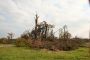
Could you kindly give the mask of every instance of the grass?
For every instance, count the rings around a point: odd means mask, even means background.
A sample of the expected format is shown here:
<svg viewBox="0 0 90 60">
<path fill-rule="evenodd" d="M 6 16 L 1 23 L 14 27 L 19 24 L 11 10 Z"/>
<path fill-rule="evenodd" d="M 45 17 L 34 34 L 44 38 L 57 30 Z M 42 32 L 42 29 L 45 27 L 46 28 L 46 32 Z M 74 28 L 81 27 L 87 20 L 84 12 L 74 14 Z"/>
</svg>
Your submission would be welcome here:
<svg viewBox="0 0 90 60">
<path fill-rule="evenodd" d="M 72 51 L 57 51 L 59 52 L 50 51 L 35 49 L 34 49 L 23 47 L 0 47 L 0 60 L 89 60 L 88 55 L 88 48 L 82 48 Z"/>
</svg>

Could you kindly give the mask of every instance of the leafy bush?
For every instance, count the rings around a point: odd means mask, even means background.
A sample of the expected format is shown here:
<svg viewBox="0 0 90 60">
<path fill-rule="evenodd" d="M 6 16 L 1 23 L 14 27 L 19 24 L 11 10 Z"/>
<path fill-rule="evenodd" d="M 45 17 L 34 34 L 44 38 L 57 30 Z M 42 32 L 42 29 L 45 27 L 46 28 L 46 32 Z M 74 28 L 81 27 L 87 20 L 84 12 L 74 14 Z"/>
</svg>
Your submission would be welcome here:
<svg viewBox="0 0 90 60">
<path fill-rule="evenodd" d="M 22 38 L 18 38 L 16 41 L 16 46 L 19 47 L 23 47 L 27 46 L 27 44 L 26 39 Z"/>
</svg>

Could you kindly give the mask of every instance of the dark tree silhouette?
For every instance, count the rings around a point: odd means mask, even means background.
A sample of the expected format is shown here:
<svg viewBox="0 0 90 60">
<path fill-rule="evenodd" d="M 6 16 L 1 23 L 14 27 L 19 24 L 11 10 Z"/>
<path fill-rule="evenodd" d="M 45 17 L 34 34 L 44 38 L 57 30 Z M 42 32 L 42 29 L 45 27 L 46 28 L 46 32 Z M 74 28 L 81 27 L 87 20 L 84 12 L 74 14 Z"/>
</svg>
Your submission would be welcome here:
<svg viewBox="0 0 90 60">
<path fill-rule="evenodd" d="M 31 32 L 32 37 L 36 39 L 41 38 L 39 39 L 46 38 L 47 38 L 49 30 L 49 29 L 54 28 L 54 26 L 50 24 L 49 24 L 45 21 L 43 21 L 39 23 L 38 24 L 38 19 L 39 17 L 36 13 L 35 18 L 35 27 Z"/>
<path fill-rule="evenodd" d="M 13 33 L 8 33 L 8 37 L 7 35 L 8 40 L 9 40 L 13 39 L 14 35 Z"/>
</svg>

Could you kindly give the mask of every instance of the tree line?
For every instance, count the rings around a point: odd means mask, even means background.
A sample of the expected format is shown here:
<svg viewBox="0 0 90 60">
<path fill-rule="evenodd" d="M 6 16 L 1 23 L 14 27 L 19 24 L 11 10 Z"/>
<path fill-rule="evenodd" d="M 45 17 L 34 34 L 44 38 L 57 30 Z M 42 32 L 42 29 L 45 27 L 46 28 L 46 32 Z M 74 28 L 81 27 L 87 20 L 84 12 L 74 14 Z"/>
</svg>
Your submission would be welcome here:
<svg viewBox="0 0 90 60">
<path fill-rule="evenodd" d="M 80 47 L 88 47 L 89 43 L 88 45 L 89 39 L 84 39 L 76 37 L 72 38 L 70 37 L 72 36 L 70 32 L 69 33 L 67 25 L 64 25 L 62 28 L 58 29 L 59 33 L 58 36 L 60 37 L 56 37 L 55 34 L 56 32 L 53 31 L 53 29 L 55 26 L 51 24 L 49 24 L 45 21 L 39 23 L 38 20 L 39 17 L 36 13 L 35 18 L 35 27 L 31 30 L 33 31 L 29 31 L 29 30 L 22 33 L 21 36 L 15 39 L 13 39 L 14 35 L 13 33 L 8 33 L 7 38 L 0 38 L 0 43 L 6 43 L 4 44 L 10 43 L 8 44 L 13 43 L 18 47 L 22 47 L 20 46 L 25 47 L 29 47 L 33 48 L 46 49 L 56 51 L 60 50 L 64 50 L 67 51 L 76 49 Z"/>
</svg>

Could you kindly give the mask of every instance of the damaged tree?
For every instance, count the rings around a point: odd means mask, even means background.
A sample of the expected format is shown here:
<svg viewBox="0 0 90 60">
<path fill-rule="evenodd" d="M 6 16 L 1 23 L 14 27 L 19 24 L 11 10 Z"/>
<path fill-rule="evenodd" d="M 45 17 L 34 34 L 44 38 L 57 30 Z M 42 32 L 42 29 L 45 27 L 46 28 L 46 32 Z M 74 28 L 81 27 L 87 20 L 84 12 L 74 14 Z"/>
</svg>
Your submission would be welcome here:
<svg viewBox="0 0 90 60">
<path fill-rule="evenodd" d="M 48 37 L 49 29 L 54 27 L 53 26 L 53 25 L 47 23 L 46 21 L 40 22 L 40 24 L 38 23 L 38 19 L 39 17 L 36 13 L 35 18 L 35 28 L 36 29 L 32 30 L 31 34 L 34 39 L 39 39 L 37 38 L 41 39 L 45 38 L 46 39 Z"/>
<path fill-rule="evenodd" d="M 7 35 L 8 40 L 12 40 L 14 36 L 14 34 L 12 33 L 8 33 L 8 37 Z"/>
<path fill-rule="evenodd" d="M 45 21 L 39 22 L 38 21 L 39 16 L 36 14 L 35 17 L 35 25 L 34 29 L 30 32 L 29 31 L 23 32 L 25 33 L 20 36 L 22 37 L 17 40 L 17 44 L 18 46 L 21 45 L 27 45 L 33 48 L 42 48 L 52 50 L 54 51 L 59 50 L 70 50 L 78 48 L 78 43 L 74 40 L 71 39 L 71 35 L 68 30 L 67 27 L 67 25 L 64 25 L 63 28 L 61 28 L 55 32 L 53 31 L 54 25 L 49 24 Z M 59 31 L 59 38 L 54 36 L 57 31 Z"/>
</svg>

